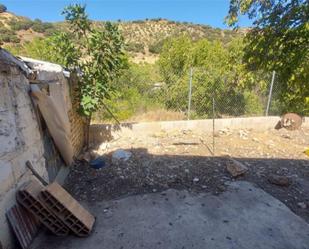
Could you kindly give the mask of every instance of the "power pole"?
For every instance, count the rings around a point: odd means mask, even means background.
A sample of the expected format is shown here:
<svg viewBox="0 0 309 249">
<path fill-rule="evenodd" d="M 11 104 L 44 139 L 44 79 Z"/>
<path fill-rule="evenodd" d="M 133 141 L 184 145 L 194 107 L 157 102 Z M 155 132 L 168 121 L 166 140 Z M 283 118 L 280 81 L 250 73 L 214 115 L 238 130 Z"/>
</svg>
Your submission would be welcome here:
<svg viewBox="0 0 309 249">
<path fill-rule="evenodd" d="M 265 115 L 268 116 L 269 112 L 270 105 L 271 101 L 272 94 L 274 81 L 275 79 L 275 73 L 276 75 L 275 71 L 273 71 L 271 83 L 270 88 L 268 100 L 267 105 L 266 111 Z"/>
</svg>

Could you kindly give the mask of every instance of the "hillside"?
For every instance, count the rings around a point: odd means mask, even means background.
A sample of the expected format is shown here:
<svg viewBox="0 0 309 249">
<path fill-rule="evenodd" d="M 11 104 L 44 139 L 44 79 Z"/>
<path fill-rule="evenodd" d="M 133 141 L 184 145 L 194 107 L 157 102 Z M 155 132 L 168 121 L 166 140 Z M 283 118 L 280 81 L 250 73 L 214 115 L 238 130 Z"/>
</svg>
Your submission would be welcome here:
<svg viewBox="0 0 309 249">
<path fill-rule="evenodd" d="M 194 40 L 205 38 L 211 40 L 219 40 L 226 43 L 235 37 L 241 35 L 246 31 L 242 30 L 237 32 L 230 30 L 224 30 L 217 28 L 213 28 L 207 25 L 194 24 L 185 22 L 177 22 L 159 18 L 157 19 L 150 19 L 127 22 L 118 21 L 119 27 L 122 31 L 127 45 L 127 50 L 135 62 L 145 61 L 150 62 L 154 62 L 159 54 L 163 44 L 167 38 L 187 34 Z M 65 22 L 51 23 L 42 22 L 42 21 L 38 19 L 32 20 L 28 18 L 17 16 L 9 12 L 0 13 L 0 42 L 5 46 L 14 46 L 28 42 L 37 37 L 47 37 L 57 30 L 65 30 L 67 26 Z M 99 28 L 102 23 L 96 20 L 96 24 Z"/>
</svg>

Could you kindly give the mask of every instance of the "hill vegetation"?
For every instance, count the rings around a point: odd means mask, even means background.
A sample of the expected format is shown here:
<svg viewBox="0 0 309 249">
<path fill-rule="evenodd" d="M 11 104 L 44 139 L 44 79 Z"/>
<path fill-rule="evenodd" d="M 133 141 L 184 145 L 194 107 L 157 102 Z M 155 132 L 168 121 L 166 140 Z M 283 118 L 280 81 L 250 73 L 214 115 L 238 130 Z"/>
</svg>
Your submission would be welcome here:
<svg viewBox="0 0 309 249">
<path fill-rule="evenodd" d="M 206 25 L 196 24 L 185 22 L 179 22 L 158 18 L 156 19 L 137 20 L 135 21 L 126 22 L 119 20 L 117 23 L 124 37 L 126 45 L 126 50 L 130 53 L 131 57 L 147 57 L 156 56 L 160 53 L 164 43 L 168 38 L 177 37 L 184 35 L 188 35 L 195 41 L 202 39 L 206 39 L 210 41 L 218 40 L 225 44 L 231 41 L 233 38 L 242 36 L 247 31 L 245 30 L 235 31 L 216 28 Z M 58 31 L 68 30 L 68 24 L 64 22 L 50 23 L 42 21 L 38 19 L 32 20 L 28 18 L 14 15 L 14 14 L 7 12 L 0 12 L 0 41 L 4 47 L 21 47 L 36 38 L 48 37 Z M 99 27 L 104 27 L 104 22 L 94 22 Z"/>
<path fill-rule="evenodd" d="M 208 26 L 188 23 L 175 22 L 163 19 L 149 19 L 129 22 L 124 22 L 120 20 L 116 23 L 125 41 L 124 52 L 124 60 L 129 62 L 110 83 L 110 92 L 104 96 L 105 106 L 99 109 L 92 117 L 97 121 L 113 119 L 115 115 L 120 120 L 138 120 L 138 116 L 147 119 L 144 114 L 148 112 L 167 116 L 184 118 L 187 110 L 190 72 L 192 69 L 192 93 L 191 118 L 207 118 L 213 116 L 213 107 L 215 99 L 215 117 L 264 115 L 269 91 L 272 71 L 276 71 L 276 76 L 269 115 L 279 115 L 285 112 L 296 112 L 302 115 L 309 115 L 309 105 L 308 86 L 308 37 L 309 26 L 305 23 L 298 27 L 287 27 L 277 31 L 282 33 L 286 32 L 292 36 L 280 36 L 270 35 L 278 26 L 271 27 L 268 33 L 262 28 L 236 31 L 215 29 Z M 17 54 L 67 65 L 63 61 L 64 56 L 59 53 L 59 36 L 54 33 L 63 32 L 68 39 L 74 38 L 69 48 L 73 50 L 79 47 L 83 41 L 74 37 L 70 31 L 68 22 L 47 23 L 22 17 L 17 17 L 10 13 L 0 13 L 0 19 L 3 31 L 0 37 L 3 41 L 6 48 Z M 90 24 L 99 32 L 106 30 L 106 22 L 95 21 Z M 95 39 L 95 45 L 101 46 L 103 44 L 100 39 Z M 77 56 L 77 62 L 82 63 L 81 58 Z M 155 120 L 165 120 L 161 116 Z M 290 39 L 286 43 L 283 39 Z M 292 58 L 293 63 L 288 62 Z"/>
</svg>

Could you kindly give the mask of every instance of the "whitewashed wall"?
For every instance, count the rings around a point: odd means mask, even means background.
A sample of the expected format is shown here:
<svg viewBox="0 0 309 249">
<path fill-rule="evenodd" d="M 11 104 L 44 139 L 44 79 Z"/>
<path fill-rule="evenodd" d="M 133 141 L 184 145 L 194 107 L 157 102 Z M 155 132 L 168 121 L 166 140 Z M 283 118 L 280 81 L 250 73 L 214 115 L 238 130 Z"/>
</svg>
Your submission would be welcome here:
<svg viewBox="0 0 309 249">
<path fill-rule="evenodd" d="M 33 177 L 31 173 L 26 168 L 25 163 L 29 159 L 38 173 L 48 180 L 47 170 L 46 172 L 42 138 L 39 130 L 37 121 L 30 98 L 28 94 L 29 86 L 28 81 L 17 66 L 4 67 L 0 64 L 0 155 L 0 242 L 3 249 L 12 248 L 13 242 L 5 214 L 6 210 L 12 206 L 15 202 L 15 192 L 21 184 Z"/>
</svg>

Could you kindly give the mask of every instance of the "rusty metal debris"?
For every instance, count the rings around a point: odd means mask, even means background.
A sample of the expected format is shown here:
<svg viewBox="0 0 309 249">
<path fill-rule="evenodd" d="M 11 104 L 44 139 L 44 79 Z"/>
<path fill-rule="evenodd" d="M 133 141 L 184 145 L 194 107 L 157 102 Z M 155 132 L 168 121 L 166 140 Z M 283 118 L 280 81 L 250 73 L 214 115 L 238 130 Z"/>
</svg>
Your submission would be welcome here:
<svg viewBox="0 0 309 249">
<path fill-rule="evenodd" d="M 38 232 L 40 224 L 36 218 L 28 212 L 22 207 L 17 204 L 18 205 L 15 205 L 7 211 L 6 215 L 13 231 L 22 249 L 26 249 L 28 248 Z M 1 246 L 0 244 L 0 248 L 2 248 Z"/>
</svg>

